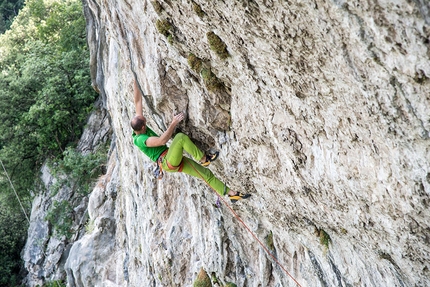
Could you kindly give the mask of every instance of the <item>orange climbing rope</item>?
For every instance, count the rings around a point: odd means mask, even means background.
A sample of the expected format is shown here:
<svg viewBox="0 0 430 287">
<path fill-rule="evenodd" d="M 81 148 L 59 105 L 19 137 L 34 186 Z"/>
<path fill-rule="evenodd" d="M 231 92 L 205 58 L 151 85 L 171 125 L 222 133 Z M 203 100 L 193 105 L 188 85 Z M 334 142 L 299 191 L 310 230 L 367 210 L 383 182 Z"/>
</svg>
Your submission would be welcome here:
<svg viewBox="0 0 430 287">
<path fill-rule="evenodd" d="M 302 287 L 298 282 L 286 269 L 276 258 L 261 241 L 250 229 L 239 216 L 227 203 L 218 192 L 215 191 L 204 178 L 192 164 L 189 164 L 187 160 L 183 161 L 185 162 L 191 166 L 199 175 L 203 180 L 215 193 L 218 197 L 228 208 L 237 219 L 244 227 L 249 233 L 259 244 L 265 251 L 276 263 L 297 285 L 297 286 Z"/>
</svg>

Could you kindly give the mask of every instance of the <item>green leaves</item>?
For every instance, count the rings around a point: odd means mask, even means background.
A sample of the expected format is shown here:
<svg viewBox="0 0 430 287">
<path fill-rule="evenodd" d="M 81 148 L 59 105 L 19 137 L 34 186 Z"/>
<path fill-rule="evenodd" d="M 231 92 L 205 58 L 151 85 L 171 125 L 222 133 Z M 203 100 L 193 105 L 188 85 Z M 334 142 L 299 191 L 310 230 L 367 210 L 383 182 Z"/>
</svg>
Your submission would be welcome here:
<svg viewBox="0 0 430 287">
<path fill-rule="evenodd" d="M 14 17 L 16 16 L 23 5 L 24 4 L 24 0 L 0 0 L 0 34 L 5 32 L 10 26 L 12 22 Z"/>
<path fill-rule="evenodd" d="M 107 151 L 105 147 L 101 146 L 96 152 L 84 155 L 69 147 L 64 153 L 63 159 L 54 162 L 50 164 L 51 172 L 54 176 L 56 180 L 56 184 L 50 189 L 53 197 L 62 187 L 67 186 L 72 191 L 71 194 L 78 194 L 73 197 L 78 201 L 84 196 L 88 195 L 94 186 L 96 178 L 102 174 L 107 157 Z M 57 236 L 65 236 L 69 239 L 74 233 L 73 226 L 74 208 L 76 204 L 68 200 L 55 201 L 51 207 L 45 219 L 52 225 Z"/>
<path fill-rule="evenodd" d="M 63 1 L 59 0 L 26 0 L 26 5 L 15 19 L 10 29 L 0 36 L 0 158 L 6 167 L 14 186 L 26 209 L 30 208 L 31 198 L 37 190 L 36 186 L 41 165 L 48 159 L 61 162 L 64 157 L 68 162 L 74 155 L 70 146 L 74 146 L 79 139 L 89 112 L 98 95 L 92 90 L 89 69 L 89 51 L 87 46 L 82 4 L 80 0 Z M 3 171 L 0 169 L 0 226 L 9 226 L 12 231 L 16 227 L 24 231 L 24 236 L 20 233 L 4 234 L 0 227 L 0 245 L 5 246 L 15 253 L 0 262 L 0 285 L 5 286 L 4 278 L 13 286 L 12 278 L 19 261 L 19 253 L 25 238 L 25 230 L 17 200 Z M 78 178 L 84 187 L 76 192 L 87 193 L 93 176 L 93 169 L 98 169 L 90 164 L 100 165 L 98 161 L 89 157 L 69 165 L 78 167 L 77 172 L 83 172 L 84 176 Z M 66 204 L 61 202 L 54 205 L 50 215 L 53 225 L 58 225 L 61 234 L 69 231 L 67 217 L 61 222 L 55 222 L 57 212 L 63 212 L 66 216 L 72 212 Z M 11 216 L 9 225 L 3 225 L 2 210 Z M 0 9 L 5 2 L 18 2 L 18 0 L 0 0 Z M 4 243 L 3 238 L 12 244 Z"/>
<path fill-rule="evenodd" d="M 89 59 L 89 52 L 86 46 L 85 33 L 85 22 L 80 1 L 71 1 L 45 2 L 41 0 L 29 0 L 9 32 L 1 36 L 0 43 L 0 65 L 1 69 L 0 78 L 0 128 L 6 132 L 0 138 L 0 146 L 20 146 L 24 141 L 28 149 L 34 149 L 38 151 L 36 160 L 39 164 L 47 157 L 54 157 L 61 156 L 67 145 L 78 140 L 86 117 L 97 95 L 91 87 L 88 63 Z M 30 35 L 22 31 L 34 31 Z"/>
<path fill-rule="evenodd" d="M 20 257 L 20 253 L 25 244 L 26 232 L 28 225 L 24 215 L 18 210 L 12 210 L 3 203 L 8 199 L 1 195 L 0 196 L 0 274 L 0 286 L 18 286 L 19 280 L 18 274 L 21 268 Z"/>
</svg>

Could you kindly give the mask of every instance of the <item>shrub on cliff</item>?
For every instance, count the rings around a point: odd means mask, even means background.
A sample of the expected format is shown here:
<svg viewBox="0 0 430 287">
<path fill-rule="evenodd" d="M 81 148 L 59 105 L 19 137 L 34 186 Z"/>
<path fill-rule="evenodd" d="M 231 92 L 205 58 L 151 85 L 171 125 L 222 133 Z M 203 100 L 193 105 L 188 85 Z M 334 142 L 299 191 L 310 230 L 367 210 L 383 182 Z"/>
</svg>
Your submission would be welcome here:
<svg viewBox="0 0 430 287">
<path fill-rule="evenodd" d="M 211 281 L 208 275 L 202 267 L 195 281 L 194 282 L 193 287 L 212 287 Z"/>
<path fill-rule="evenodd" d="M 79 140 L 84 125 L 97 95 L 92 89 L 89 68 L 89 52 L 86 41 L 85 22 L 83 15 L 82 2 L 78 0 L 61 1 L 27 0 L 26 5 L 15 19 L 10 29 L 0 36 L 0 131 L 0 156 L 25 207 L 29 212 L 32 193 L 36 192 L 35 183 L 42 163 L 48 158 L 61 158 L 67 146 L 73 145 Z M 21 210 L 5 175 L 0 171 L 0 199 L 3 211 L 11 215 L 9 228 L 14 231 L 15 215 Z M 11 280 L 17 275 L 16 266 L 20 266 L 19 257 L 10 256 L 2 261 L 0 279 Z M 9 242 L 25 242 L 20 233 L 11 232 Z M 11 254 L 19 253 L 23 245 L 16 244 L 6 245 Z M 27 222 L 20 220 L 19 229 L 26 231 Z M 13 281 L 8 282 L 13 286 Z"/>
</svg>

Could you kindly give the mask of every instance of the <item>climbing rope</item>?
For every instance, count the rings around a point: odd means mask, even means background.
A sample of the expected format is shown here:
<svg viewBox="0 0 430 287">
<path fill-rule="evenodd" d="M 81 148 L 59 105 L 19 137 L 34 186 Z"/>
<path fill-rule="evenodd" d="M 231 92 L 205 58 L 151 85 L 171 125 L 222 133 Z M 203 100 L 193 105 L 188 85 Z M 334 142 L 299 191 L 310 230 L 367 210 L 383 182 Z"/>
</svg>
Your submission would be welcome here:
<svg viewBox="0 0 430 287">
<path fill-rule="evenodd" d="M 28 217 L 26 212 L 18 195 L 11 180 L 7 171 L 6 170 L 5 166 L 4 166 L 2 161 L 0 158 L 0 162 L 2 166 L 8 180 L 13 190 L 18 201 L 25 216 L 29 224 L 30 222 L 29 217 Z"/>
<path fill-rule="evenodd" d="M 232 208 L 222 197 L 216 190 L 214 190 L 204 178 L 192 164 L 189 164 L 187 160 L 184 161 L 193 168 L 199 175 L 208 186 L 214 191 L 217 196 L 232 213 L 236 218 L 244 227 L 248 232 L 259 244 L 264 250 L 275 262 L 297 285 L 297 286 L 302 287 L 298 282 L 286 269 L 276 258 L 269 250 L 261 241 L 251 230 L 240 217 Z"/>
</svg>

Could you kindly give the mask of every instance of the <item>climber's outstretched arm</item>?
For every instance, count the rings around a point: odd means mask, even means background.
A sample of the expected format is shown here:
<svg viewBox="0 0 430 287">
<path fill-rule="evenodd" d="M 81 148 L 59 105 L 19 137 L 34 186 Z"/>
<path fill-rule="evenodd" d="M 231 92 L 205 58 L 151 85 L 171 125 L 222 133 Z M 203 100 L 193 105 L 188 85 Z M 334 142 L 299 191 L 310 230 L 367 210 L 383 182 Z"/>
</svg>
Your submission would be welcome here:
<svg viewBox="0 0 430 287">
<path fill-rule="evenodd" d="M 136 80 L 136 78 L 133 83 L 134 89 L 134 101 L 136 113 L 136 116 L 142 116 L 143 118 L 143 112 L 142 99 L 142 95 Z"/>
<path fill-rule="evenodd" d="M 157 137 L 149 137 L 146 141 L 146 145 L 149 147 L 154 147 L 158 146 L 165 145 L 172 136 L 174 131 L 176 127 L 184 118 L 184 114 L 182 112 L 177 115 L 174 116 L 171 123 L 167 129 L 161 136 Z"/>
</svg>

